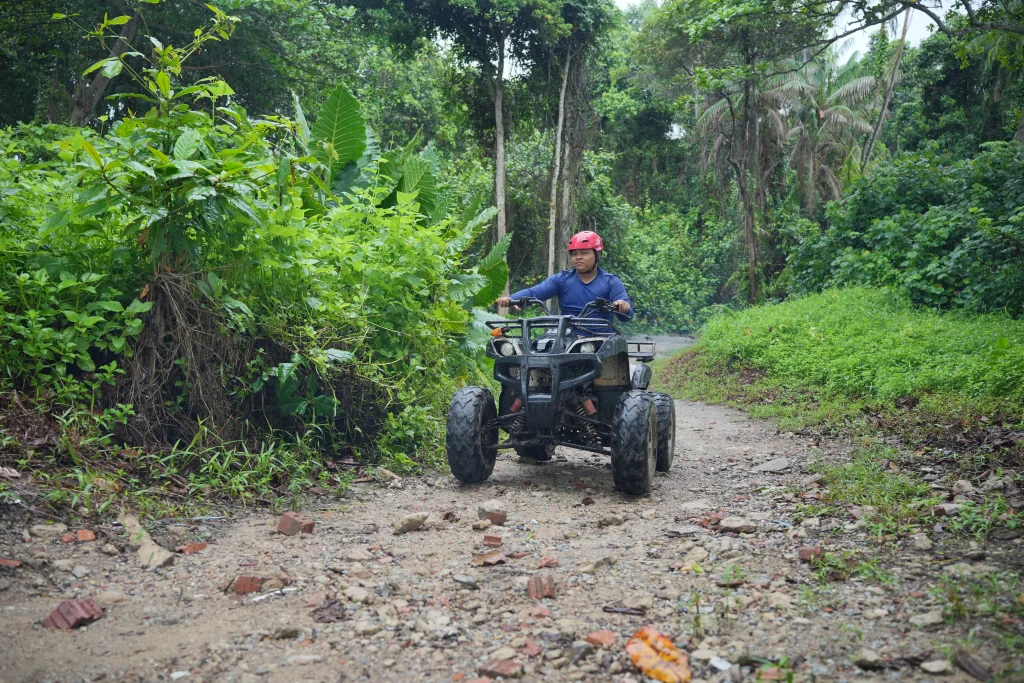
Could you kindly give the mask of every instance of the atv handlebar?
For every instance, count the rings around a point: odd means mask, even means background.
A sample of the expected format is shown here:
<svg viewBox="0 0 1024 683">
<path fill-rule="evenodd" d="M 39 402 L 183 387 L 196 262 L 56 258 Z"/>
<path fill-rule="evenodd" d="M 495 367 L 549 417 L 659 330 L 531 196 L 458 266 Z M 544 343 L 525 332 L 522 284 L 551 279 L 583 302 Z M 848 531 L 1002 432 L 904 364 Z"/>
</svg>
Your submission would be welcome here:
<svg viewBox="0 0 1024 683">
<path fill-rule="evenodd" d="M 518 300 L 511 300 L 509 305 L 522 308 L 532 304 L 535 304 L 541 307 L 545 314 L 550 315 L 550 311 L 547 307 L 543 300 L 532 297 L 524 297 Z"/>
</svg>

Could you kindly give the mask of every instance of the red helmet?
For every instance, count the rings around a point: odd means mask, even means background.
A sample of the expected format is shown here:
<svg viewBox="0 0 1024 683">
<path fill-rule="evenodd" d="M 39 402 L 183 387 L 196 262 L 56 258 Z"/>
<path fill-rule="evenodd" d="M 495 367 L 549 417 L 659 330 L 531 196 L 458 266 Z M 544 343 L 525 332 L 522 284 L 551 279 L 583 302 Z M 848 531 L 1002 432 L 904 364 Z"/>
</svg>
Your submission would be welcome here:
<svg viewBox="0 0 1024 683">
<path fill-rule="evenodd" d="M 592 249 L 598 254 L 602 253 L 604 248 L 603 241 L 598 233 L 591 231 L 582 231 L 572 236 L 568 244 L 568 250 L 571 251 L 581 249 Z"/>
</svg>

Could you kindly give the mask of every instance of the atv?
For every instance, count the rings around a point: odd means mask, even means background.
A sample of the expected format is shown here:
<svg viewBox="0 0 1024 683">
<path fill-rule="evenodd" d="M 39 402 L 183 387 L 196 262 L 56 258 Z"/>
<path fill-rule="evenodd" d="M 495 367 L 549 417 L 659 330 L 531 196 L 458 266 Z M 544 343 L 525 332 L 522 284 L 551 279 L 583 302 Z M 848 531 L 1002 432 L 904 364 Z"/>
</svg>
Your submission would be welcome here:
<svg viewBox="0 0 1024 683">
<path fill-rule="evenodd" d="M 454 395 L 448 412 L 446 442 L 448 463 L 455 477 L 465 484 L 485 481 L 493 471 L 498 449 L 514 449 L 521 457 L 540 462 L 550 460 L 557 445 L 609 455 L 615 487 L 632 496 L 649 492 L 655 471 L 669 471 L 674 457 L 675 413 L 671 396 L 647 391 L 652 373 L 646 363 L 654 359 L 655 343 L 626 340 L 611 322 L 592 313 L 615 313 L 615 306 L 603 298 L 587 304 L 578 316 L 552 315 L 541 300 L 525 297 L 511 303 L 518 307 L 537 304 L 546 316 L 487 322 L 492 331 L 485 354 L 494 360 L 494 377 L 501 387 L 497 405 L 489 388 L 477 386 L 464 387 Z M 499 437 L 499 430 L 508 436 L 503 442 Z"/>
</svg>

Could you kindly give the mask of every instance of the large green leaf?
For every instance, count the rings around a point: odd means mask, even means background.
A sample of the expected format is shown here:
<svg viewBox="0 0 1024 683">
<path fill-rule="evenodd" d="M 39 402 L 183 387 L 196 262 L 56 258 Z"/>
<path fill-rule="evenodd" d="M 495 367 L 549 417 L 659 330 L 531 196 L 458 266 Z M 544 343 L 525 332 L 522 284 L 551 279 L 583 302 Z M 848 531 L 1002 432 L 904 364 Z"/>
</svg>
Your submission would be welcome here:
<svg viewBox="0 0 1024 683">
<path fill-rule="evenodd" d="M 474 301 L 477 306 L 486 307 L 492 305 L 496 299 L 502 295 L 508 281 L 509 271 L 507 264 L 503 261 L 499 261 L 497 264 L 485 271 L 481 271 L 481 274 L 487 277 L 488 281 L 487 285 L 480 290 L 474 297 Z"/>
<path fill-rule="evenodd" d="M 408 193 L 418 192 L 417 199 L 420 205 L 420 211 L 423 215 L 428 217 L 432 216 L 436 203 L 436 188 L 435 179 L 429 162 L 417 156 L 413 156 L 406 159 L 400 184 L 401 191 Z"/>
<path fill-rule="evenodd" d="M 479 271 L 485 271 L 490 269 L 502 262 L 511 242 L 512 233 L 507 233 L 491 250 L 488 254 L 478 265 Z"/>
<path fill-rule="evenodd" d="M 360 104 L 344 85 L 339 84 L 321 108 L 310 132 L 316 157 L 333 171 L 351 162 L 359 160 L 366 148 L 367 131 Z M 331 158 L 331 149 L 335 156 Z"/>
</svg>

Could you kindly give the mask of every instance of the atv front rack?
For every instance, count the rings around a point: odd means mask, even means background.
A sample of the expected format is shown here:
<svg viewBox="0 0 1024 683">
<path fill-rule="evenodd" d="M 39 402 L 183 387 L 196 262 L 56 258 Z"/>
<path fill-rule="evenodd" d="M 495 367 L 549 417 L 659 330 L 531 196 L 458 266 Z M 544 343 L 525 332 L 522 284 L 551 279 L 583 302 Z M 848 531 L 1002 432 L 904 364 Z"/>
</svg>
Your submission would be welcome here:
<svg viewBox="0 0 1024 683">
<path fill-rule="evenodd" d="M 500 329 L 508 336 L 521 336 L 525 341 L 533 338 L 531 334 L 534 330 L 555 331 L 557 348 L 550 350 L 555 353 L 565 352 L 567 338 L 571 336 L 570 331 L 574 329 L 585 336 L 608 336 L 619 333 L 616 327 L 609 321 L 602 318 L 589 318 L 573 316 L 544 316 L 533 318 L 523 318 L 513 322 L 505 320 L 485 322 L 490 329 Z M 524 343 L 522 351 L 525 356 L 535 352 L 529 349 L 530 345 Z M 507 335 L 518 328 L 520 335 Z"/>
</svg>

